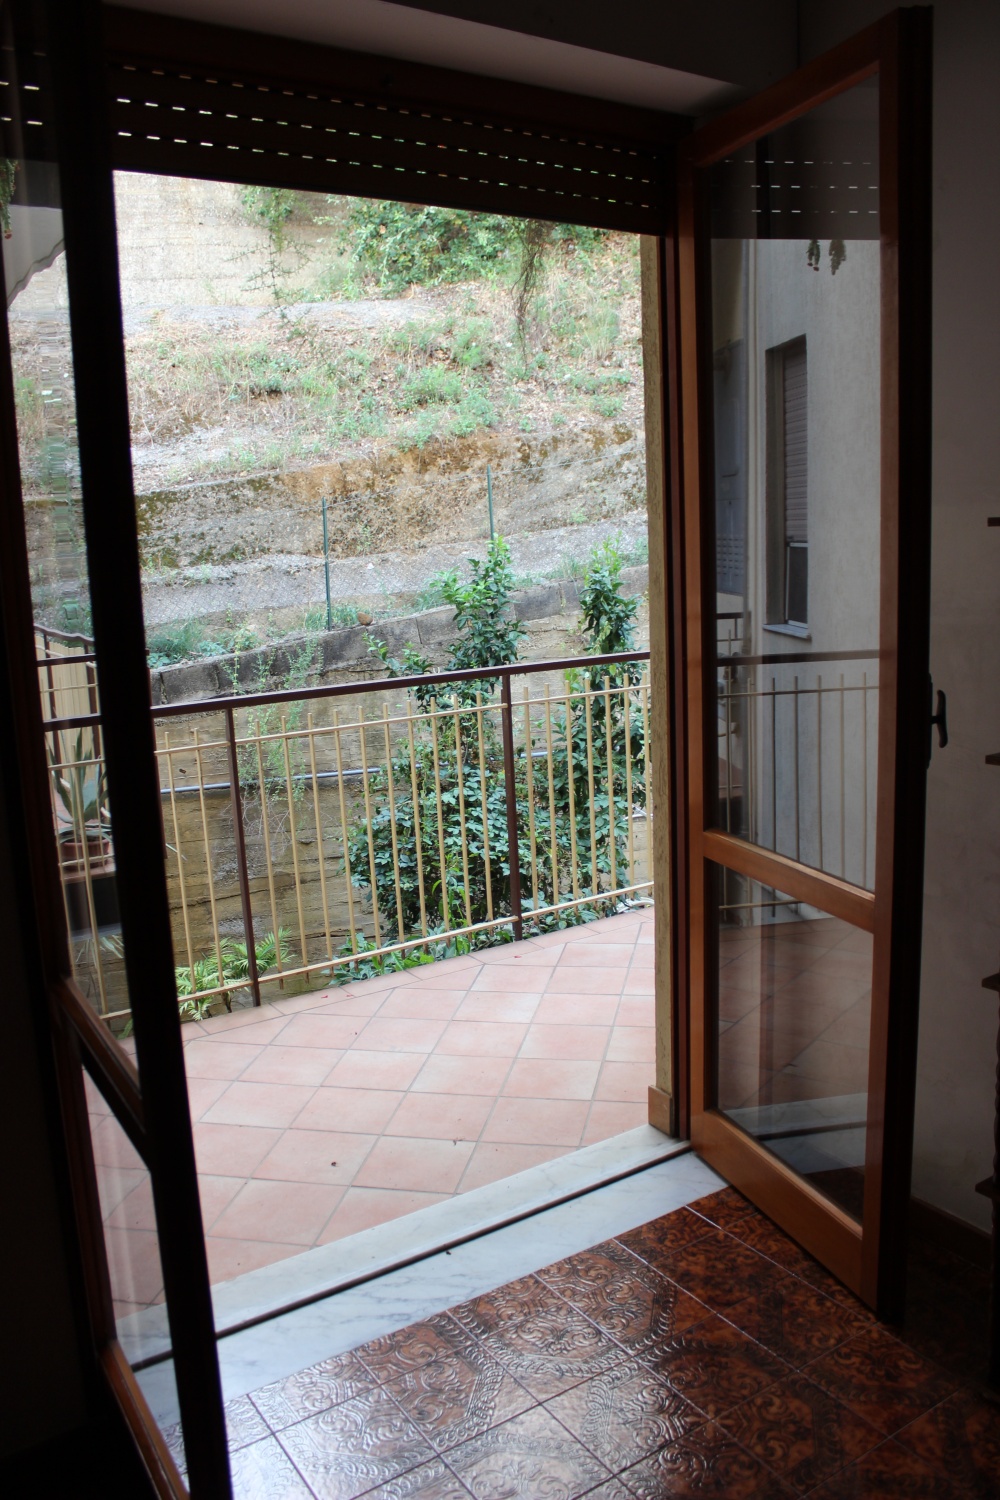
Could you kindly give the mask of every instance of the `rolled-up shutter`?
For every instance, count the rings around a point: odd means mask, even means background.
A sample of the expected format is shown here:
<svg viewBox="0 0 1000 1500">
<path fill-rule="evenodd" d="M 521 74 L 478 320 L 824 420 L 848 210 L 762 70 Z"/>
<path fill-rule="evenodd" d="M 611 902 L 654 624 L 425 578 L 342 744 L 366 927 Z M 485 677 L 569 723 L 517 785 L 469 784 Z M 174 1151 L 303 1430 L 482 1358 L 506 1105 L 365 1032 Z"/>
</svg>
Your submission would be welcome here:
<svg viewBox="0 0 1000 1500">
<path fill-rule="evenodd" d="M 784 353 L 783 372 L 784 489 L 785 531 L 786 542 L 803 543 L 808 542 L 808 474 L 806 341 L 802 339 L 788 346 Z"/>
</svg>

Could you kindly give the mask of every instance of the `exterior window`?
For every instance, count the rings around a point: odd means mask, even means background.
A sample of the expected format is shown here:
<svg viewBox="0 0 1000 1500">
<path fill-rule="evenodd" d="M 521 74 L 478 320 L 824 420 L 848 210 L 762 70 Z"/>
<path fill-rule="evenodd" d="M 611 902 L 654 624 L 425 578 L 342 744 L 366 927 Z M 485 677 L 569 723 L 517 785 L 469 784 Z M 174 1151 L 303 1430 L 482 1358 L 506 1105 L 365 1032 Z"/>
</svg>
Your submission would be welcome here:
<svg viewBox="0 0 1000 1500">
<path fill-rule="evenodd" d="M 807 355 L 805 338 L 797 339 L 768 352 L 767 577 L 768 624 L 804 629 L 808 626 L 808 553 L 809 531 L 807 399 Z"/>
</svg>

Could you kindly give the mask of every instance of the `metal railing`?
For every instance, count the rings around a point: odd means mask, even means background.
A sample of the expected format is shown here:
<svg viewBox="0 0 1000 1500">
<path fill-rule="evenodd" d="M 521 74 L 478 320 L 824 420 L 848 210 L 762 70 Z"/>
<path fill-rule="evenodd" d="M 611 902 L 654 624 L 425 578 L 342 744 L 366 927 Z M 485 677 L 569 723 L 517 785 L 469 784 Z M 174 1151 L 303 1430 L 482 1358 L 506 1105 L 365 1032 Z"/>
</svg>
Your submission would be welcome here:
<svg viewBox="0 0 1000 1500">
<path fill-rule="evenodd" d="M 179 983 L 185 1003 L 259 1003 L 265 987 L 308 988 L 424 954 L 437 955 L 508 933 L 515 940 L 561 922 L 588 918 L 653 890 L 648 808 L 650 711 L 647 652 L 461 671 L 246 695 L 153 707 L 163 797 L 165 849 Z M 95 1007 L 111 1022 L 129 1014 L 119 953 L 111 946 L 113 924 L 102 926 L 94 876 L 114 871 L 110 847 L 98 871 L 84 845 L 83 870 L 64 869 L 64 888 L 84 887 L 70 914 Z M 97 711 L 46 719 L 54 777 L 81 772 L 75 736 L 100 725 Z"/>
</svg>

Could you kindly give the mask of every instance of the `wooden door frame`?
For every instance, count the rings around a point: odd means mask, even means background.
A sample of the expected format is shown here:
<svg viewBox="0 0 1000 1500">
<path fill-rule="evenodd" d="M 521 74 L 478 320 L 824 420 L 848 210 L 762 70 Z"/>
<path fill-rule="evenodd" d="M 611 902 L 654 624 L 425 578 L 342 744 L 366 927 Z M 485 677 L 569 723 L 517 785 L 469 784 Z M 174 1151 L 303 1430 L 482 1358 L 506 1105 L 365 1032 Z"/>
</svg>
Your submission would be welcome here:
<svg viewBox="0 0 1000 1500">
<path fill-rule="evenodd" d="M 728 1179 L 736 1178 L 762 1208 L 883 1316 L 898 1317 L 902 1307 L 912 1148 L 920 958 L 924 827 L 928 718 L 930 517 L 930 11 L 923 7 L 897 11 L 694 133 L 679 146 L 677 249 L 678 280 L 671 426 L 680 434 L 672 507 L 684 549 L 683 631 L 674 631 L 673 667 L 687 719 L 687 840 L 676 861 L 685 874 L 689 940 L 686 958 L 690 1053 L 678 1056 L 678 1097 L 690 1096 L 690 1135 L 697 1150 Z M 703 606 L 714 594 L 712 480 L 711 390 L 704 356 L 707 309 L 698 174 L 731 151 L 874 75 L 879 78 L 882 399 L 879 798 L 876 816 L 877 896 L 706 826 L 706 788 L 711 785 L 713 744 L 706 730 L 715 712 L 714 611 Z M 863 1233 L 860 1224 L 712 1108 L 712 1040 L 706 1033 L 708 859 L 773 883 L 874 933 L 875 947 Z M 900 494 L 906 495 L 905 524 L 901 524 Z"/>
</svg>

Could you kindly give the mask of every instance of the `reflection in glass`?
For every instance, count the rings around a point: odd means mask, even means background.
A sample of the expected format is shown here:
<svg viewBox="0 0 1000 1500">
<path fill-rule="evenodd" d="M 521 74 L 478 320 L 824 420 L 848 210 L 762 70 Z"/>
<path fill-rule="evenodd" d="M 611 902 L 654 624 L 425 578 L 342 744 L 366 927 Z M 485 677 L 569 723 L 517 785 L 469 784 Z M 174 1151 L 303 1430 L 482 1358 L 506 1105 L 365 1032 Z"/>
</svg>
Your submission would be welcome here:
<svg viewBox="0 0 1000 1500">
<path fill-rule="evenodd" d="M 91 629 L 90 595 L 83 532 L 73 372 L 58 174 L 52 163 L 22 159 L 14 160 L 9 234 L 2 243 L 36 652 L 54 826 L 74 974 L 83 992 L 115 1032 L 123 1029 L 128 1007 L 118 909 L 116 872 L 99 717 L 99 695 Z M 15 109 L 20 95 L 9 89 Z"/>
<path fill-rule="evenodd" d="M 873 883 L 878 701 L 880 480 L 880 277 L 877 85 L 857 86 L 709 170 L 717 625 L 718 748 L 714 819 L 726 830 L 870 889 Z"/>
<path fill-rule="evenodd" d="M 867 1102 L 872 956 L 872 936 L 782 893 L 715 866 L 715 958 L 718 966 L 717 1063 L 717 1103 L 727 1116 L 849 1210 L 860 1216 Z"/>
<path fill-rule="evenodd" d="M 133 1366 L 153 1361 L 141 1374 L 140 1384 L 182 1474 L 185 1466 L 183 1439 L 179 1423 L 175 1378 L 169 1354 L 170 1345 L 157 1226 L 149 1171 L 96 1085 L 84 1074 L 91 1135 L 117 1335 L 124 1354 Z"/>
</svg>

